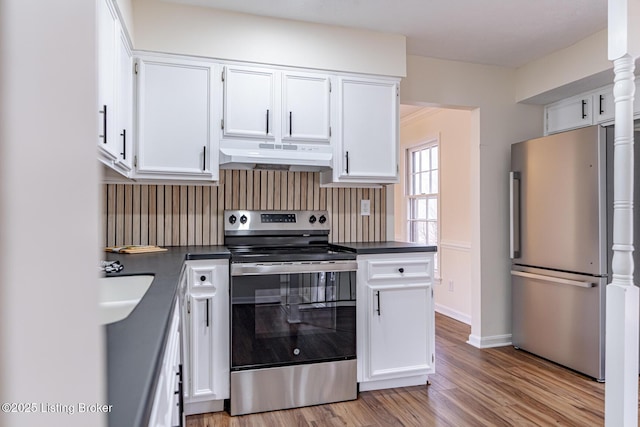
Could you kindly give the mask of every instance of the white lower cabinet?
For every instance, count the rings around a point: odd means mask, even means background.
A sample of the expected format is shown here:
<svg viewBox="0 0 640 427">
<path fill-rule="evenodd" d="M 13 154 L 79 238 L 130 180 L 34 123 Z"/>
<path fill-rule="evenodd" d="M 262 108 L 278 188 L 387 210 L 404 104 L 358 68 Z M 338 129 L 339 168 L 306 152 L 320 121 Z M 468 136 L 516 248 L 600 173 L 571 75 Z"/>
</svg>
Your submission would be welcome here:
<svg viewBox="0 0 640 427">
<path fill-rule="evenodd" d="M 186 261 L 182 273 L 181 286 L 184 333 L 183 348 L 185 357 L 184 368 L 184 394 L 186 415 L 223 410 L 223 400 L 229 398 L 229 377 L 230 373 L 229 360 L 229 272 L 228 260 L 208 260 Z"/>
<path fill-rule="evenodd" d="M 180 407 L 181 376 L 180 333 L 179 304 L 176 302 L 165 348 L 162 365 L 157 384 L 152 408 L 149 421 L 149 427 L 182 426 Z"/>
<path fill-rule="evenodd" d="M 427 375 L 435 372 L 435 332 L 432 285 L 433 267 L 433 254 L 428 252 L 402 253 L 358 256 L 357 288 L 358 292 L 357 302 L 358 306 L 357 332 L 358 340 L 358 379 L 361 391 L 395 387 L 425 384 L 427 380 Z"/>
</svg>

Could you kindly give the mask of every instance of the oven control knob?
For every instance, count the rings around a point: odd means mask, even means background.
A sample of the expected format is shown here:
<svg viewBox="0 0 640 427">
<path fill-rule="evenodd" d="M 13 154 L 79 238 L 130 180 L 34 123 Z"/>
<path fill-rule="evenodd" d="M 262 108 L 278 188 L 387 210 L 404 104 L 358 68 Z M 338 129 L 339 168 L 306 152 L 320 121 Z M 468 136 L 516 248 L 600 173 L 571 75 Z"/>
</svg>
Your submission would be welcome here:
<svg viewBox="0 0 640 427">
<path fill-rule="evenodd" d="M 309 218 L 309 222 L 312 224 L 316 222 L 316 217 L 313 215 L 312 214 Z"/>
<path fill-rule="evenodd" d="M 243 214 L 240 218 L 240 220 L 241 224 L 245 224 L 247 221 L 247 217 L 244 215 Z"/>
<path fill-rule="evenodd" d="M 319 223 L 322 224 L 324 224 L 326 221 L 327 220 L 325 216 L 323 215 L 321 215 L 319 219 Z"/>
<path fill-rule="evenodd" d="M 300 350 L 299 348 L 295 348 L 293 351 L 293 353 L 296 357 L 297 356 L 300 354 Z"/>
<path fill-rule="evenodd" d="M 231 215 L 229 218 L 229 222 L 232 224 L 235 224 L 236 220 L 237 220 L 235 215 Z"/>
</svg>

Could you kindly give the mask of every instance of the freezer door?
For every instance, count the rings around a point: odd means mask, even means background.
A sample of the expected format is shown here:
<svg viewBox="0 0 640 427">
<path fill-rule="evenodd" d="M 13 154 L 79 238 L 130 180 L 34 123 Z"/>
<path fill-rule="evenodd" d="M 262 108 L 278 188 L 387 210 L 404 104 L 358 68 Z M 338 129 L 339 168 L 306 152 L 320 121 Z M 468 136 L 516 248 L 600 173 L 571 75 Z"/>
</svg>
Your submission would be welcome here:
<svg viewBox="0 0 640 427">
<path fill-rule="evenodd" d="M 606 138 L 604 129 L 598 126 L 585 128 L 514 144 L 511 148 L 511 257 L 516 264 L 598 275 L 607 274 L 606 261 Z"/>
<path fill-rule="evenodd" d="M 605 290 L 607 279 L 595 277 L 560 273 L 539 269 L 525 269 L 514 267 L 511 272 L 512 278 L 512 342 L 514 346 L 555 362 L 599 380 L 604 380 L 605 302 Z"/>
</svg>

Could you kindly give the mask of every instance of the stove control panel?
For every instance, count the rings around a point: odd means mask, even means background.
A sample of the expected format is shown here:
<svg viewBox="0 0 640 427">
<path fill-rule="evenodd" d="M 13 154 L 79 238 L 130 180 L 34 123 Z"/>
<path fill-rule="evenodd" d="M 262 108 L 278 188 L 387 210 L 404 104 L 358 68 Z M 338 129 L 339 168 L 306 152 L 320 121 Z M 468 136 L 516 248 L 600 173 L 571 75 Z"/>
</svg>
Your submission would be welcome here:
<svg viewBox="0 0 640 427">
<path fill-rule="evenodd" d="M 292 213 L 285 213 L 287 214 L 279 213 L 260 213 L 261 223 L 296 223 L 296 214 Z"/>
<path fill-rule="evenodd" d="M 306 210 L 292 211 L 262 211 L 240 210 L 229 210 L 224 212 L 225 224 L 225 232 L 241 232 L 245 233 L 255 231 L 280 231 L 284 230 L 299 231 L 309 231 L 313 232 L 320 231 L 327 233 L 330 229 L 329 219 L 327 210 L 310 211 Z"/>
</svg>

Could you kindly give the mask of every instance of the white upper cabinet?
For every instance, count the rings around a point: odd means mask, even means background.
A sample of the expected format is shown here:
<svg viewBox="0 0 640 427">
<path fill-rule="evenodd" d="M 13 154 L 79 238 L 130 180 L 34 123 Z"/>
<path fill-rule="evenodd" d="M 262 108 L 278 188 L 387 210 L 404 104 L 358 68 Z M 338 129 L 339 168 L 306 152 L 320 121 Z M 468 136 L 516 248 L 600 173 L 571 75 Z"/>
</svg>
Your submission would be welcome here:
<svg viewBox="0 0 640 427">
<path fill-rule="evenodd" d="M 592 95 L 571 98 L 551 105 L 546 108 L 546 131 L 548 134 L 585 126 L 592 125 Z"/>
<path fill-rule="evenodd" d="M 282 75 L 283 90 L 282 139 L 296 141 L 319 141 L 330 142 L 330 80 L 328 76 L 302 73 L 291 73 L 287 72 Z"/>
<path fill-rule="evenodd" d="M 115 137 L 117 158 L 115 168 L 120 169 L 123 174 L 128 175 L 132 169 L 133 147 L 132 143 L 133 131 L 133 61 L 126 37 L 122 31 L 120 31 L 118 41 L 118 79 L 116 105 L 117 103 L 116 133 Z"/>
<path fill-rule="evenodd" d="M 99 117 L 98 160 L 128 178 L 132 168 L 131 156 L 132 150 L 131 138 L 133 134 L 133 79 L 132 56 L 128 40 L 118 18 L 112 2 L 108 0 L 99 0 L 98 5 L 98 111 Z"/>
<path fill-rule="evenodd" d="M 609 85 L 594 91 L 586 92 L 586 93 L 552 103 L 545 106 L 545 134 L 551 134 L 577 128 L 598 124 L 612 124 L 615 118 L 615 101 L 613 93 L 613 85 Z M 634 102 L 634 114 L 636 118 L 640 118 L 640 96 L 638 96 L 640 89 L 640 82 L 636 80 L 636 94 Z"/>
<path fill-rule="evenodd" d="M 256 139 L 279 142 L 295 142 L 304 141 L 329 142 L 330 134 L 330 79 L 328 75 L 324 75 L 300 72 L 291 72 L 275 69 L 239 66 L 226 66 L 223 74 L 224 88 L 223 117 L 223 137 Z"/>
<path fill-rule="evenodd" d="M 100 115 L 98 145 L 100 161 L 110 166 L 118 157 L 118 148 L 115 122 L 116 84 L 118 52 L 119 25 L 117 15 L 109 0 L 99 0 L 97 4 L 98 12 L 98 111 Z"/>
<path fill-rule="evenodd" d="M 394 79 L 369 79 L 340 77 L 337 105 L 337 137 L 335 141 L 333 172 L 322 172 L 321 183 L 347 185 L 356 184 L 377 184 L 394 183 L 398 181 L 398 108 L 398 81 Z"/>
<path fill-rule="evenodd" d="M 608 86 L 596 92 L 592 95 L 593 109 L 593 123 L 601 123 L 614 120 L 615 112 L 615 106 L 612 86 Z"/>
<path fill-rule="evenodd" d="M 224 95 L 223 126 L 224 136 L 257 138 L 264 139 L 275 139 L 275 120 L 279 119 L 274 109 L 275 103 L 275 76 L 274 71 L 268 69 L 234 66 L 226 66 L 224 72 Z"/>
<path fill-rule="evenodd" d="M 136 178 L 182 180 L 205 180 L 210 181 L 218 179 L 218 147 L 213 125 L 214 94 L 213 83 L 215 64 L 181 59 L 142 57 L 138 63 L 137 159 Z"/>
</svg>

